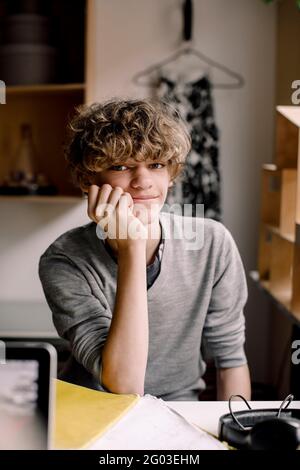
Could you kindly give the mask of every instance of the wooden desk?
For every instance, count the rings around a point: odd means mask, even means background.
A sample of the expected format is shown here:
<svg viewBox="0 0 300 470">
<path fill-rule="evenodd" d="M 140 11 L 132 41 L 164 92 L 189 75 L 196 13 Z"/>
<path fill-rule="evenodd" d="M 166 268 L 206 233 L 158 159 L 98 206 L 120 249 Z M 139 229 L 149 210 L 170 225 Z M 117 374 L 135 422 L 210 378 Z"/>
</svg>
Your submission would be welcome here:
<svg viewBox="0 0 300 470">
<path fill-rule="evenodd" d="M 211 433 L 216 436 L 218 435 L 218 422 L 221 415 L 229 413 L 228 402 L 226 401 L 219 401 L 211 402 L 213 401 L 199 402 L 186 402 L 175 401 L 166 403 L 176 411 L 183 415 L 186 419 L 202 428 L 206 431 Z M 257 401 L 255 402 L 249 402 L 252 409 L 264 408 L 279 408 L 281 401 Z M 238 411 L 246 409 L 245 403 L 238 401 L 234 401 L 232 407 L 233 411 Z M 300 408 L 300 401 L 295 401 L 290 404 L 289 408 Z"/>
<path fill-rule="evenodd" d="M 89 448 L 98 450 L 103 449 L 109 450 L 114 449 L 145 449 L 151 449 L 159 428 L 159 417 L 161 417 L 161 437 L 165 436 L 168 442 L 170 427 L 174 425 L 166 407 L 150 397 L 143 400 L 137 395 L 119 395 L 103 393 L 74 385 L 58 380 L 56 384 L 56 411 L 54 449 L 72 449 Z M 218 425 L 220 416 L 229 412 L 228 407 L 228 402 L 197 401 L 184 402 L 180 401 L 164 402 L 189 421 L 204 430 L 218 437 Z M 270 402 L 250 402 L 251 408 L 272 408 L 279 409 L 281 401 Z M 244 401 L 234 401 L 231 408 L 236 411 L 247 409 Z M 150 440 L 144 442 L 141 438 L 148 428 Z M 300 402 L 295 401 L 289 406 L 299 408 Z M 132 421 L 125 420 L 131 411 Z M 177 449 L 178 443 L 174 435 L 176 444 L 172 449 Z M 126 434 L 130 422 L 131 432 Z M 190 437 L 192 443 L 195 436 Z M 120 423 L 117 429 L 113 427 Z M 152 418 L 156 412 L 156 419 Z M 194 445 L 187 442 L 187 446 Z M 181 447 L 188 449 L 195 447 Z M 177 417 L 176 423 L 180 424 Z M 165 447 L 157 447 L 161 450 Z"/>
</svg>

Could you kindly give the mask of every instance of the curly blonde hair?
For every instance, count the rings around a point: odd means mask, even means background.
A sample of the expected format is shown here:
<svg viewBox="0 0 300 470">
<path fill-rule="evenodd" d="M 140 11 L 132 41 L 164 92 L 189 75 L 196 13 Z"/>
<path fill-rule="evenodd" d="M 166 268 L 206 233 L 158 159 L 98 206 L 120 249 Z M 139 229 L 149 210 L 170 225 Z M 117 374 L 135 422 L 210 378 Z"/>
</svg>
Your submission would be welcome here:
<svg viewBox="0 0 300 470">
<path fill-rule="evenodd" d="M 118 163 L 123 163 L 131 158 L 137 161 L 144 161 L 148 160 L 157 161 L 167 164 L 172 182 L 180 174 L 191 145 L 191 140 L 185 123 L 178 112 L 171 106 L 164 102 L 145 99 L 141 100 L 125 100 L 115 99 L 104 103 L 95 103 L 89 106 L 81 105 L 76 109 L 76 113 L 69 124 L 69 133 L 65 147 L 65 156 L 72 174 L 74 183 L 85 191 L 92 183 L 96 173 Z"/>
</svg>

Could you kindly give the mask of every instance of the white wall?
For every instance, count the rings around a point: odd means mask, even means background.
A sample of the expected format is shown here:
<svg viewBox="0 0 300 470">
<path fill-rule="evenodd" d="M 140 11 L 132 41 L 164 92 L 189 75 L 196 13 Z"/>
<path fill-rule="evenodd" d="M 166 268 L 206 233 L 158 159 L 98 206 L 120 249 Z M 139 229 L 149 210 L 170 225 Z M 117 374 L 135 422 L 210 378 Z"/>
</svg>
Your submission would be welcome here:
<svg viewBox="0 0 300 470">
<path fill-rule="evenodd" d="M 207 55 L 243 75 L 247 85 L 241 90 L 215 90 L 214 95 L 217 123 L 221 132 L 220 149 L 220 161 L 223 184 L 222 188 L 224 223 L 231 230 L 240 250 L 247 270 L 256 268 L 261 163 L 271 161 L 273 138 L 275 47 L 276 11 L 274 6 L 267 6 L 260 0 L 194 0 L 194 46 Z M 140 97 L 147 94 L 147 90 L 134 85 L 131 79 L 135 73 L 167 56 L 180 46 L 182 22 L 181 11 L 182 0 L 95 0 L 95 14 L 92 20 L 95 27 L 89 36 L 93 47 L 88 53 L 93 62 L 88 75 L 89 86 L 88 101 L 102 100 L 114 96 Z M 6 203 L 1 202 L 0 249 L 0 300 L 42 300 L 43 296 L 36 271 L 38 256 L 54 238 L 67 229 L 87 221 L 84 207 L 10 202 Z M 255 332 L 258 323 L 267 336 L 267 318 L 259 318 L 258 303 L 247 313 L 249 330 Z M 257 364 L 256 371 L 257 379 L 264 375 L 265 361 L 256 360 L 257 344 L 253 348 L 249 342 L 249 354 Z M 215 79 L 225 79 L 220 75 L 215 75 Z"/>
<path fill-rule="evenodd" d="M 88 223 L 84 202 L 65 203 L 59 202 L 31 202 L 14 200 L 5 202 L 1 201 L 0 258 L 0 302 L 12 300 L 37 301 L 44 299 L 37 272 L 39 256 L 61 233 L 80 224 Z"/>
</svg>

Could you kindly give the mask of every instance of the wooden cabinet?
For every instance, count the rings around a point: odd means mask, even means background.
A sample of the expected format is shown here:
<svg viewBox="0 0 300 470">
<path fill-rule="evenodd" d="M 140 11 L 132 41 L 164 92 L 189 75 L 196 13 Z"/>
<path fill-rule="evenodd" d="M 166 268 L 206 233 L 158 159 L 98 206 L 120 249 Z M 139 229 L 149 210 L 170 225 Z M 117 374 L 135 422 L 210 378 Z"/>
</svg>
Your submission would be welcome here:
<svg viewBox="0 0 300 470">
<path fill-rule="evenodd" d="M 280 234 L 287 237 L 294 238 L 296 207 L 297 169 L 289 168 L 279 169 L 276 165 L 264 165 L 262 177 L 262 220 L 264 224 L 268 224 L 277 229 Z"/>
<path fill-rule="evenodd" d="M 74 187 L 70 179 L 63 153 L 63 148 L 66 132 L 67 123 L 77 105 L 85 102 L 86 84 L 86 68 L 87 4 L 87 0 L 45 0 L 42 5 L 46 10 L 52 25 L 51 41 L 56 50 L 56 64 L 55 79 L 52 83 L 11 86 L 7 83 L 6 104 L 0 106 L 0 181 L 9 173 L 20 137 L 20 128 L 22 123 L 27 123 L 31 125 L 34 143 L 36 148 L 37 158 L 35 162 L 35 168 L 37 172 L 44 173 L 57 188 L 57 196 L 47 197 L 48 201 L 61 200 L 70 196 L 81 197 L 81 192 Z M 0 21 L 5 13 L 5 0 L 0 0 Z M 23 196 L 20 200 L 32 199 L 32 196 Z M 18 4 L 14 0 L 10 0 L 9 4 Z M 1 196 L 6 200 L 12 196 Z M 34 199 L 39 200 L 35 195 Z"/>
<path fill-rule="evenodd" d="M 277 106 L 276 145 L 274 163 L 263 166 L 262 173 L 261 216 L 258 266 L 260 279 L 263 285 L 296 319 L 300 320 L 300 175 L 300 136 L 299 132 L 300 126 L 300 108 L 293 106 Z"/>
</svg>

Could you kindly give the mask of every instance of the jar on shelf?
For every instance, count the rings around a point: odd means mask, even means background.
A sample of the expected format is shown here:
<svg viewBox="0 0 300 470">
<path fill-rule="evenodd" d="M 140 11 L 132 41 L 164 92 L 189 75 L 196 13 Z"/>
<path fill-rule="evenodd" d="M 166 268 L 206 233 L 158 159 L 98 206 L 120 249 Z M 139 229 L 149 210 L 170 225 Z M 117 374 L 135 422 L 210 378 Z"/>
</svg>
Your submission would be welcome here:
<svg viewBox="0 0 300 470">
<path fill-rule="evenodd" d="M 0 194 L 5 195 L 53 195 L 57 193 L 57 188 L 52 184 L 50 182 L 45 174 L 37 171 L 36 164 L 37 160 L 38 162 L 36 149 L 34 144 L 31 125 L 27 123 L 23 123 L 20 128 L 20 139 L 10 173 L 3 181 L 0 187 Z"/>
<path fill-rule="evenodd" d="M 25 123 L 21 125 L 20 132 L 20 141 L 15 157 L 11 173 L 11 178 L 14 182 L 15 180 L 20 181 L 26 184 L 31 182 L 33 178 L 35 173 L 36 151 L 33 141 L 32 132 L 32 128 L 30 124 Z"/>
</svg>

